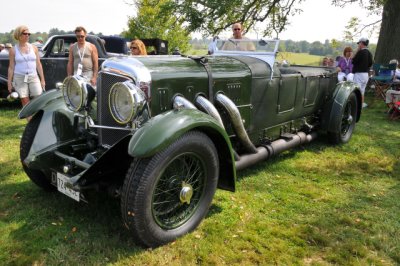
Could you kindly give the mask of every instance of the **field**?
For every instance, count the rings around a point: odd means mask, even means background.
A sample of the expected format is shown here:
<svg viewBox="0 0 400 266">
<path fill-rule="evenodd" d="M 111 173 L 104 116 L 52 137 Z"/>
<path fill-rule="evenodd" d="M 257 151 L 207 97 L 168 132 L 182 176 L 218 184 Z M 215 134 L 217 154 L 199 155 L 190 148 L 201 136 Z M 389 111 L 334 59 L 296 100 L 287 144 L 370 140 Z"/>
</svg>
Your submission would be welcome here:
<svg viewBox="0 0 400 266">
<path fill-rule="evenodd" d="M 400 121 L 388 121 L 383 102 L 368 95 L 369 107 L 363 110 L 362 117 L 350 142 L 342 147 L 328 144 L 323 135 L 314 143 L 289 151 L 247 170 L 239 172 L 236 193 L 217 191 L 210 212 L 197 230 L 167 245 L 154 249 L 144 249 L 136 245 L 121 223 L 118 200 L 95 194 L 88 204 L 76 202 L 58 193 L 45 193 L 31 182 L 22 170 L 19 160 L 19 143 L 26 121 L 16 119 L 19 106 L 0 102 L 0 265 L 196 265 L 251 265 L 256 264 L 273 265 L 400 265 L 400 161 Z"/>
<path fill-rule="evenodd" d="M 277 60 L 281 62 L 284 60 L 288 61 L 290 64 L 297 65 L 299 65 L 320 66 L 322 61 L 323 56 L 312 55 L 304 53 L 299 53 L 283 52 L 279 52 L 277 56 Z"/>
<path fill-rule="evenodd" d="M 295 65 L 321 66 L 323 56 L 312 55 L 305 53 L 280 52 L 278 52 L 276 59 L 278 62 L 282 62 L 284 60 L 288 61 L 290 64 Z M 206 55 L 207 53 L 207 49 L 193 49 L 187 52 L 189 53 L 187 54 L 200 56 L 202 55 Z"/>
</svg>

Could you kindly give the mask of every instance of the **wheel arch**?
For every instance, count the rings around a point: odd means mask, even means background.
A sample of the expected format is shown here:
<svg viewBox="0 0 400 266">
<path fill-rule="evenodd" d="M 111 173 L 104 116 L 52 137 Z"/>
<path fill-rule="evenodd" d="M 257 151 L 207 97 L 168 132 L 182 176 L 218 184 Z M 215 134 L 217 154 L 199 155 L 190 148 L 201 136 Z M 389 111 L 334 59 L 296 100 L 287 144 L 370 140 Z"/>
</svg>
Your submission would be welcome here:
<svg viewBox="0 0 400 266">
<path fill-rule="evenodd" d="M 186 132 L 195 130 L 200 131 L 207 135 L 217 148 L 220 167 L 218 186 L 219 188 L 231 191 L 235 191 L 236 172 L 234 164 L 234 159 L 230 140 L 226 132 L 218 123 L 214 118 L 200 111 L 191 109 L 185 109 L 181 110 L 173 110 L 157 116 L 149 121 L 134 134 L 130 140 L 128 147 L 128 152 L 132 157 L 139 158 L 149 157 L 164 149 L 175 141 Z"/>
<path fill-rule="evenodd" d="M 62 95 L 60 90 L 49 90 L 44 93 L 39 97 L 37 97 L 33 99 L 26 105 L 22 108 L 18 115 L 18 119 L 22 119 L 33 115 L 40 110 L 43 110 L 50 103 L 54 102 L 54 100 L 59 100 L 59 106 L 63 106 L 61 108 L 65 109 L 66 107 L 64 103 L 65 102 L 60 99 L 62 99 Z"/>
<path fill-rule="evenodd" d="M 358 122 L 360 118 L 361 114 L 362 106 L 362 95 L 358 85 L 352 82 L 341 82 L 337 84 L 332 97 L 327 103 L 324 107 L 321 120 L 321 129 L 328 132 L 335 132 L 339 129 L 335 125 L 337 124 L 337 120 L 341 119 L 339 114 L 343 107 L 345 105 L 350 94 L 354 92 L 356 96 L 357 102 L 357 113 L 356 122 Z"/>
</svg>

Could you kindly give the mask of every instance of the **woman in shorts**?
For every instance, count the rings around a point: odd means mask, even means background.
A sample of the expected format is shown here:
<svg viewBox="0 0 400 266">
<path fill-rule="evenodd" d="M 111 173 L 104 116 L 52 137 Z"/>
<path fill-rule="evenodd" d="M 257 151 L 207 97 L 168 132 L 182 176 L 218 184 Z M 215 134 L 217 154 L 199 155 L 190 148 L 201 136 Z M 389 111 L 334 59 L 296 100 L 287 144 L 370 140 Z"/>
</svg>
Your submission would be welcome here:
<svg viewBox="0 0 400 266">
<path fill-rule="evenodd" d="M 8 90 L 10 94 L 14 88 L 21 100 L 22 105 L 25 106 L 29 102 L 31 98 L 38 96 L 45 90 L 45 81 L 37 47 L 29 43 L 29 38 L 30 34 L 29 29 L 25 26 L 18 26 L 13 33 L 14 37 L 18 42 L 14 47 L 10 49 L 9 56 L 8 81 Z"/>
</svg>

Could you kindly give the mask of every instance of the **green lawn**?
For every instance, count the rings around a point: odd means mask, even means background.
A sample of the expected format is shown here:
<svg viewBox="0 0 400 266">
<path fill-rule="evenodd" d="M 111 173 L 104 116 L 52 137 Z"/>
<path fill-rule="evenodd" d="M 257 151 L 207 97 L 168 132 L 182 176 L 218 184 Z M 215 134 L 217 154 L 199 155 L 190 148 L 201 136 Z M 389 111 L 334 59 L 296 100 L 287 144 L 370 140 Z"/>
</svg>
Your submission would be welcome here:
<svg viewBox="0 0 400 266">
<path fill-rule="evenodd" d="M 368 96 L 369 107 L 363 110 L 362 117 L 350 142 L 342 146 L 334 146 L 327 143 L 323 136 L 313 143 L 282 154 L 253 168 L 238 173 L 237 193 L 217 191 L 210 212 L 198 229 L 174 242 L 156 249 L 146 249 L 136 246 L 121 223 L 118 200 L 104 196 L 92 197 L 93 201 L 88 204 L 76 202 L 58 193 L 45 193 L 28 180 L 19 163 L 19 139 L 26 121 L 16 119 L 19 107 L 0 103 L 0 265 L 192 265 L 196 264 L 229 265 L 277 264 L 282 265 L 400 265 L 400 121 L 389 121 L 384 113 L 385 107 L 382 101 Z"/>
<path fill-rule="evenodd" d="M 323 56 L 312 55 L 304 53 L 281 52 L 279 52 L 277 56 L 276 60 L 280 62 L 284 60 L 288 61 L 290 64 L 295 65 L 303 65 L 316 66 L 320 66 L 322 61 Z"/>
</svg>

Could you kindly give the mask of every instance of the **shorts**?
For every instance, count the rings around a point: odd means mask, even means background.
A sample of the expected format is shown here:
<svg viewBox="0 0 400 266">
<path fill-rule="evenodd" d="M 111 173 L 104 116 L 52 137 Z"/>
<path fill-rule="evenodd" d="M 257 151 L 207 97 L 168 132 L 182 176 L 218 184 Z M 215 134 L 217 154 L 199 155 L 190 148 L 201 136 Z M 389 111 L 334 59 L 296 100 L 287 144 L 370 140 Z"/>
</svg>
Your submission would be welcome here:
<svg viewBox="0 0 400 266">
<path fill-rule="evenodd" d="M 350 73 L 346 75 L 344 72 L 339 72 L 338 75 L 338 81 L 340 82 L 345 80 L 349 81 L 353 81 L 354 75 L 353 73 Z"/>
<path fill-rule="evenodd" d="M 40 80 L 37 74 L 28 75 L 28 82 L 24 82 L 25 75 L 15 74 L 14 73 L 13 82 L 13 86 L 16 91 L 19 95 L 20 98 L 33 97 L 38 96 L 42 94 L 43 90 L 41 86 Z"/>
<path fill-rule="evenodd" d="M 362 94 L 363 95 L 364 95 L 366 86 L 368 82 L 369 78 L 368 73 L 366 72 L 364 73 L 355 73 L 354 76 L 353 81 L 356 83 L 360 86 L 360 90 Z"/>
</svg>

